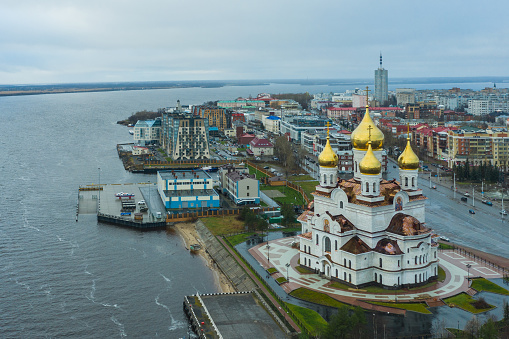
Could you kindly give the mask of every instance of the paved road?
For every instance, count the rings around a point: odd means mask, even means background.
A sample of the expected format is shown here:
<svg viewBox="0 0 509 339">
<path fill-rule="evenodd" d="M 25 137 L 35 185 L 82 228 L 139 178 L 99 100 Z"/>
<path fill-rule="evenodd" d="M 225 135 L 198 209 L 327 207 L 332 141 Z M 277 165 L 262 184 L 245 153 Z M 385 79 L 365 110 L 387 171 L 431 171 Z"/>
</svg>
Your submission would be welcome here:
<svg viewBox="0 0 509 339">
<path fill-rule="evenodd" d="M 419 185 L 423 190 L 423 194 L 429 198 L 426 207 L 426 220 L 427 226 L 433 228 L 438 234 L 446 236 L 453 242 L 462 245 L 478 249 L 482 251 L 509 258 L 509 225 L 507 216 L 502 218 L 499 212 L 499 208 L 482 204 L 480 200 L 475 199 L 475 207 L 472 206 L 472 200 L 470 196 L 467 203 L 460 201 L 462 195 L 457 193 L 455 199 L 453 191 L 450 188 L 437 185 L 437 189 L 429 189 L 429 179 L 419 178 Z M 397 178 L 399 180 L 398 168 L 390 164 L 387 179 Z M 468 209 L 473 209 L 476 213 L 471 215 Z"/>
</svg>

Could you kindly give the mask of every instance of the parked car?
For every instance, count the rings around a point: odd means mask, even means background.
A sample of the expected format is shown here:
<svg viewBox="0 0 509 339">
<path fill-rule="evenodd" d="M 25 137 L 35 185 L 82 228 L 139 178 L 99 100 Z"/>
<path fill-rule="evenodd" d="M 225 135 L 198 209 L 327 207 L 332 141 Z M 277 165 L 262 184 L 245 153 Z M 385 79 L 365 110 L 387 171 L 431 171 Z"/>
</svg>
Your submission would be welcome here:
<svg viewBox="0 0 509 339">
<path fill-rule="evenodd" d="M 470 196 L 468 192 L 465 192 L 464 195 L 465 197 L 469 197 Z"/>
<path fill-rule="evenodd" d="M 450 241 L 449 238 L 448 238 L 444 236 L 440 236 L 439 239 L 444 241 L 449 242 Z"/>
<path fill-rule="evenodd" d="M 492 206 L 493 205 L 492 202 L 486 200 L 482 200 L 482 203 L 487 204 L 485 205 Z"/>
<path fill-rule="evenodd" d="M 145 205 L 146 204 L 145 200 L 140 200 L 139 202 L 138 200 L 138 205 Z"/>
<path fill-rule="evenodd" d="M 465 197 L 461 197 L 461 201 L 466 202 L 467 202 L 468 199 Z"/>
<path fill-rule="evenodd" d="M 436 186 L 432 186 L 432 189 L 436 189 Z"/>
<path fill-rule="evenodd" d="M 469 212 L 471 214 L 475 214 L 475 211 L 472 209 L 470 209 Z"/>
<path fill-rule="evenodd" d="M 502 210 L 501 209 L 500 214 L 504 215 L 508 215 L 507 214 L 506 210 Z"/>
</svg>

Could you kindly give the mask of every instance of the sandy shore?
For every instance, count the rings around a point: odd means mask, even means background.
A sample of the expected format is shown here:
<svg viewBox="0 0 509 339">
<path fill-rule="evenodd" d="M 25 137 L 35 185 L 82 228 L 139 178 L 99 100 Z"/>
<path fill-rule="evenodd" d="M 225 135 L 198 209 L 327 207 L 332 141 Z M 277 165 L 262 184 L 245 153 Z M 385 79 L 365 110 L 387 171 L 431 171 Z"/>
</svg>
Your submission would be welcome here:
<svg viewBox="0 0 509 339">
<path fill-rule="evenodd" d="M 204 244 L 197 232 L 194 223 L 178 223 L 173 226 L 178 233 L 184 240 L 187 249 L 189 249 L 191 244 L 200 244 L 202 247 L 197 253 L 201 255 L 206 261 L 209 268 L 215 273 L 216 281 L 222 292 L 228 293 L 229 292 L 236 292 L 235 288 L 232 285 L 227 277 L 222 272 L 217 265 L 212 259 L 205 251 Z"/>
</svg>

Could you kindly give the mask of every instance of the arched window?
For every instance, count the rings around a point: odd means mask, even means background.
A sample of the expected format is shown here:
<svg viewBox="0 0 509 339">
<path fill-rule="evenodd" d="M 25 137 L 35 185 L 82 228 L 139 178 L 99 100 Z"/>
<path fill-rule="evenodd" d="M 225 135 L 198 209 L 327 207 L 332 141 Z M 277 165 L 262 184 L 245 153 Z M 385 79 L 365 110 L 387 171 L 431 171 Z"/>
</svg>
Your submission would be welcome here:
<svg viewBox="0 0 509 339">
<path fill-rule="evenodd" d="M 338 246 L 337 240 L 335 240 L 335 249 L 337 252 L 337 246 L 338 248 L 337 244 Z"/>
<path fill-rule="evenodd" d="M 343 208 L 343 201 L 340 201 L 340 208 Z"/>
<path fill-rule="evenodd" d="M 436 258 L 436 252 L 434 252 L 434 258 Z"/>
<path fill-rule="evenodd" d="M 419 257 L 415 256 L 415 265 L 417 265 L 417 262 L 418 258 Z M 317 239 L 317 241 L 318 241 L 318 240 Z"/>
<path fill-rule="evenodd" d="M 351 282 L 351 274 L 349 274 L 349 282 Z"/>
<path fill-rule="evenodd" d="M 375 274 L 375 282 L 379 281 L 378 280 L 378 276 L 376 272 Z"/>
<path fill-rule="evenodd" d="M 344 280 L 345 282 L 347 278 L 347 274 L 345 271 L 344 273 Z"/>
<path fill-rule="evenodd" d="M 304 245 L 304 251 L 306 254 L 306 249 L 307 249 L 306 245 Z"/>
<path fill-rule="evenodd" d="M 351 260 L 349 260 L 349 267 L 351 270 Z"/>
<path fill-rule="evenodd" d="M 417 283 L 417 274 L 415 274 L 415 283 Z"/>
<path fill-rule="evenodd" d="M 336 268 L 336 279 L 338 276 L 338 270 Z"/>
<path fill-rule="evenodd" d="M 369 184 L 367 181 L 365 187 L 366 185 L 366 193 L 369 193 Z"/>
<path fill-rule="evenodd" d="M 324 248 L 325 252 L 331 252 L 331 243 L 329 238 L 327 237 L 325 237 L 324 242 Z"/>
<path fill-rule="evenodd" d="M 376 183 L 373 183 L 373 192 L 376 192 Z"/>
<path fill-rule="evenodd" d="M 379 280 L 380 284 L 382 284 L 382 276 L 380 273 Z"/>
<path fill-rule="evenodd" d="M 330 178 L 330 183 L 332 186 L 333 182 L 333 176 L 331 173 Z"/>
<path fill-rule="evenodd" d="M 419 256 L 419 264 L 422 264 L 422 256 L 423 255 Z"/>
<path fill-rule="evenodd" d="M 326 179 L 326 174 L 324 174 L 323 181 L 324 179 L 324 184 L 327 184 Z"/>
<path fill-rule="evenodd" d="M 400 285 L 400 277 L 398 277 L 398 283 L 396 284 Z"/>
<path fill-rule="evenodd" d="M 408 187 L 408 177 L 406 177 L 405 180 L 405 187 Z"/>
<path fill-rule="evenodd" d="M 316 238 L 316 245 L 320 244 L 319 243 L 319 237 L 317 233 Z"/>
<path fill-rule="evenodd" d="M 398 267 L 400 267 L 400 260 L 398 260 Z"/>
<path fill-rule="evenodd" d="M 382 268 L 382 258 L 379 258 L 379 267 Z"/>
<path fill-rule="evenodd" d="M 357 172 L 357 162 L 355 162 L 355 172 Z M 346 281 L 346 276 L 345 279 Z"/>
<path fill-rule="evenodd" d="M 412 187 L 416 186 L 415 185 L 415 179 L 416 178 L 412 177 Z"/>
<path fill-rule="evenodd" d="M 345 257 L 344 259 L 344 267 L 346 267 L 347 266 L 346 259 Z"/>
</svg>

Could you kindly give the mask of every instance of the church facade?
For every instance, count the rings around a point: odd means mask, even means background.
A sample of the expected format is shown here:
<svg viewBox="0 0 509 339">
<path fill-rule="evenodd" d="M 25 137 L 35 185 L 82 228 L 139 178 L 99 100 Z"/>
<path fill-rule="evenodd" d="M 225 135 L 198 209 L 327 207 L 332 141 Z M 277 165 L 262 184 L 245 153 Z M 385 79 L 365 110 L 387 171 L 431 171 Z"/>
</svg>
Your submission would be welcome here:
<svg viewBox="0 0 509 339">
<path fill-rule="evenodd" d="M 328 142 L 319 157 L 320 173 L 320 183 L 313 194 L 315 200 L 309 204 L 308 209 L 297 218 L 303 228 L 300 237 L 300 266 L 320 273 L 331 280 L 337 280 L 356 287 L 377 284 L 388 288 L 421 285 L 438 276 L 437 244 L 433 241 L 431 229 L 425 227 L 425 203 L 427 199 L 417 185 L 419 160 L 411 148 L 409 139 L 405 149 L 398 160 L 400 180 L 383 180 L 381 173 L 381 159 L 384 136 L 369 117 L 369 107 L 366 107 L 366 112 L 362 121 L 352 134 L 352 143 L 354 150 L 354 178 L 348 180 L 338 179 L 338 158 Z"/>
</svg>

